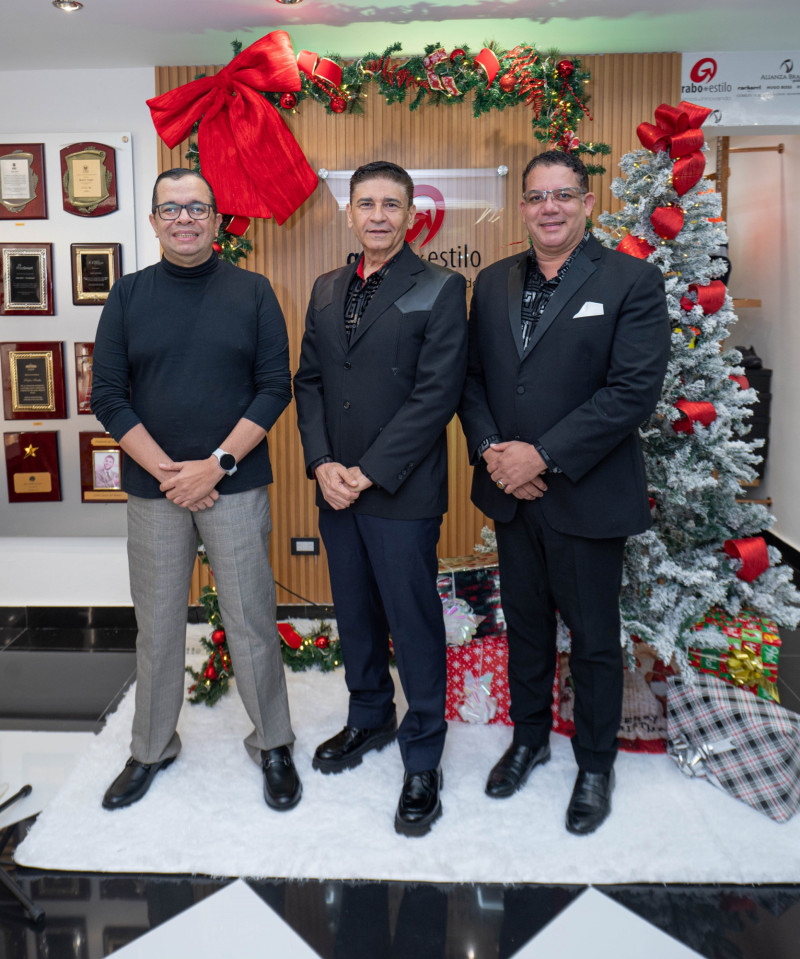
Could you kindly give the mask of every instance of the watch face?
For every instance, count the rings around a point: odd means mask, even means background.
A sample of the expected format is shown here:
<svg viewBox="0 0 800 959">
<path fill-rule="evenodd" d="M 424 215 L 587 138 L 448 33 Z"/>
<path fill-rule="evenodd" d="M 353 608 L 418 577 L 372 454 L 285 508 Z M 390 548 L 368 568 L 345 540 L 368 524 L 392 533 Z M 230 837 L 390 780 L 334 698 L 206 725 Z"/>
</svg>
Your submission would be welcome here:
<svg viewBox="0 0 800 959">
<path fill-rule="evenodd" d="M 236 465 L 235 457 L 231 454 L 225 453 L 219 457 L 220 466 L 225 472 L 232 470 Z"/>
</svg>

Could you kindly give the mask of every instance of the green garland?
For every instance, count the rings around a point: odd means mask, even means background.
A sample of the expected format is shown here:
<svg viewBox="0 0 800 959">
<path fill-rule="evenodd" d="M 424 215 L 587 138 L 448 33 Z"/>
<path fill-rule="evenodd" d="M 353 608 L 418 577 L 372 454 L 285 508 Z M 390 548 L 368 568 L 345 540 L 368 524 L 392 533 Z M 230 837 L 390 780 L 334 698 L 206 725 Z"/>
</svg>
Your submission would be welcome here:
<svg viewBox="0 0 800 959">
<path fill-rule="evenodd" d="M 542 55 L 531 45 L 521 44 L 509 51 L 503 51 L 492 41 L 477 57 L 490 50 L 500 66 L 489 84 L 487 73 L 466 44 L 447 53 L 438 43 L 426 45 L 424 54 L 399 60 L 392 59 L 401 49 L 401 43 L 390 44 L 381 54 L 370 52 L 355 60 L 346 61 L 334 52 L 325 56 L 341 69 L 341 81 L 336 84 L 319 76 L 300 71 L 302 90 L 289 92 L 262 92 L 278 110 L 292 111 L 304 100 L 310 98 L 321 104 L 330 115 L 364 113 L 368 84 L 376 85 L 379 93 L 389 104 L 406 102 L 412 112 L 424 103 L 434 105 L 461 103 L 473 92 L 473 115 L 477 118 L 482 114 L 520 104 L 530 108 L 534 138 L 543 144 L 582 156 L 589 175 L 602 175 L 606 168 L 590 159 L 611 154 L 610 146 L 601 142 L 580 142 L 575 135 L 576 124 L 588 113 L 589 96 L 583 91 L 590 78 L 577 57 L 562 58 L 556 49 Z M 224 222 L 214 242 L 214 248 L 221 259 L 236 264 L 252 250 L 252 243 L 244 237 L 228 232 Z M 191 140 L 186 156 L 196 171 L 201 172 L 198 144 Z M 233 57 L 242 51 L 241 41 L 233 40 Z"/>
</svg>

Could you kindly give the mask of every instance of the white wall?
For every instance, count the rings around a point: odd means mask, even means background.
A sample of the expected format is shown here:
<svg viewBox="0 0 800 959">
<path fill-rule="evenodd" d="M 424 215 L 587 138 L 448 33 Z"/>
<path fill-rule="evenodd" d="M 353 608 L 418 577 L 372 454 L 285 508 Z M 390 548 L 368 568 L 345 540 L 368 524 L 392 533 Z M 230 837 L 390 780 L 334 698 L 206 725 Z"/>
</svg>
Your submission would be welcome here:
<svg viewBox="0 0 800 959">
<path fill-rule="evenodd" d="M 795 548 L 800 550 L 800 500 L 798 482 L 800 473 L 800 258 L 800 135 L 730 136 L 730 149 L 784 144 L 784 152 L 732 153 L 729 164 L 728 223 L 730 258 L 733 264 L 729 290 L 734 298 L 761 299 L 762 307 L 737 310 L 738 321 L 729 340 L 730 345 L 753 346 L 766 367 L 773 369 L 770 446 L 765 475 L 757 495 L 773 499 L 772 510 L 777 520 L 772 532 Z"/>
<path fill-rule="evenodd" d="M 157 139 L 145 101 L 156 94 L 153 68 L 115 70 L 0 71 L 0 89 L 6 91 L 0 116 L 0 140 L 8 140 L 7 134 L 28 134 L 32 143 L 47 132 L 72 134 L 75 142 L 85 135 L 105 130 L 130 130 L 132 142 L 134 194 L 136 199 L 135 260 L 123 249 L 123 268 L 126 273 L 156 261 L 160 253 L 147 219 L 152 185 L 157 174 Z M 124 542 L 126 513 L 122 504 L 82 504 L 78 501 L 39 505 L 40 522 L 34 523 L 33 535 L 14 536 L 16 521 L 4 494 L 0 503 L 0 606 L 33 605 L 122 605 L 130 603 Z M 61 340 L 68 343 L 91 336 L 70 336 L 62 317 L 52 317 L 52 332 L 42 336 L 40 329 L 31 339 Z M 53 420 L 42 426 L 63 431 L 77 420 L 95 421 L 90 417 L 73 417 L 64 424 Z M 0 325 L 0 340 L 14 339 Z M 28 428 L 28 421 L 15 421 L 15 428 Z M 74 391 L 74 383 L 67 382 L 67 391 Z M 88 421 L 82 428 L 93 429 Z"/>
</svg>

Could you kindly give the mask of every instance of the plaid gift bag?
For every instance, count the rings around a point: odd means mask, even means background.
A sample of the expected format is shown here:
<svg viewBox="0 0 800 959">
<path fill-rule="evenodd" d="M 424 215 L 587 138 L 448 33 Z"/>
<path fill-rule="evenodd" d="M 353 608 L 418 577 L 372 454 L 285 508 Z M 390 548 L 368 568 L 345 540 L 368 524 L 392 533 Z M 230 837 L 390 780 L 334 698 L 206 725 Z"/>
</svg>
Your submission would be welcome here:
<svg viewBox="0 0 800 959">
<path fill-rule="evenodd" d="M 667 751 L 686 775 L 704 777 L 720 788 L 779 822 L 787 821 L 800 807 L 800 717 L 774 703 L 756 698 L 746 691 L 723 682 L 713 675 L 698 674 L 691 684 L 672 676 L 668 681 L 667 706 Z"/>
</svg>

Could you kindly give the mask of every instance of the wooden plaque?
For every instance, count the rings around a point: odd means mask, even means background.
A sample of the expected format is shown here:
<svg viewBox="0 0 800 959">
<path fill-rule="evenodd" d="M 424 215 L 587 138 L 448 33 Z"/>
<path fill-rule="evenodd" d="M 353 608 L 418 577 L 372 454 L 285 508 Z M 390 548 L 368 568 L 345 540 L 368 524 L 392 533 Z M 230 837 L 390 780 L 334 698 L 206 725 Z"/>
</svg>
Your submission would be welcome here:
<svg viewBox="0 0 800 959">
<path fill-rule="evenodd" d="M 4 412 L 6 420 L 31 419 L 66 419 L 66 408 L 63 351 L 63 344 L 59 342 L 0 342 L 0 370 L 2 374 Z"/>
</svg>

